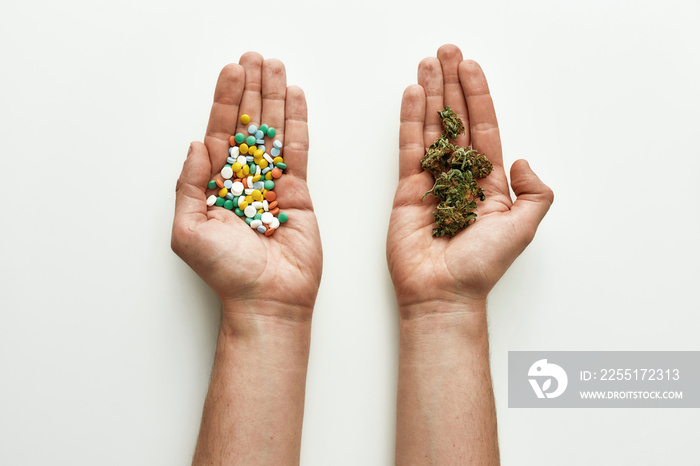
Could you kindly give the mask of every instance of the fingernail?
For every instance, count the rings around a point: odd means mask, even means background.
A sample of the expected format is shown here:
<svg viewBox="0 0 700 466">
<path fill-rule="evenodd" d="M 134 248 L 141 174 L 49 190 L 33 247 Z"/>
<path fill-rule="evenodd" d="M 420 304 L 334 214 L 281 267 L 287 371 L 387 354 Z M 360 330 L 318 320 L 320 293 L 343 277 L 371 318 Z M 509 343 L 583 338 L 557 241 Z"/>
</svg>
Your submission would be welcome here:
<svg viewBox="0 0 700 466">
<path fill-rule="evenodd" d="M 192 143 L 191 145 L 190 143 L 189 148 L 187 154 L 188 158 L 191 153 L 192 153 L 193 149 Z"/>
</svg>

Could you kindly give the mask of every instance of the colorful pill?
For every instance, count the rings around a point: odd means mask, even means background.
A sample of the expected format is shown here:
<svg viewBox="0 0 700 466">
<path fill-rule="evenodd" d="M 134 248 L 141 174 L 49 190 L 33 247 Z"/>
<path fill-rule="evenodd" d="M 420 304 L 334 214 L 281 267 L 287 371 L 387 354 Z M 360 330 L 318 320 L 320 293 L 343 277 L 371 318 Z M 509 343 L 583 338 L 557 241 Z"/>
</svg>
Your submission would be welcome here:
<svg viewBox="0 0 700 466">
<path fill-rule="evenodd" d="M 222 197 L 217 197 L 215 203 L 215 205 L 220 207 L 224 205 L 225 199 Z"/>
<path fill-rule="evenodd" d="M 272 138 L 276 135 L 276 131 L 275 128 L 271 127 L 269 127 L 267 131 L 267 136 L 271 138 Z"/>
<path fill-rule="evenodd" d="M 258 130 L 258 128 L 254 125 L 250 125 L 248 128 L 248 133 L 252 135 L 255 135 Z"/>
<path fill-rule="evenodd" d="M 236 144 L 240 144 L 244 142 L 245 138 L 245 135 L 242 133 L 237 133 L 234 137 L 234 141 Z"/>
<path fill-rule="evenodd" d="M 281 149 L 282 147 L 282 142 L 279 140 L 275 140 L 273 143 L 274 148 Z"/>
<path fill-rule="evenodd" d="M 280 178 L 282 175 L 282 173 L 280 169 L 276 167 L 271 171 L 272 177 L 273 178 L 277 179 Z"/>
<path fill-rule="evenodd" d="M 248 146 L 251 146 L 256 144 L 256 138 L 253 136 L 249 136 L 246 138 L 246 142 Z"/>
<path fill-rule="evenodd" d="M 221 188 L 225 187 L 224 186 L 223 180 L 219 179 L 216 179 L 215 184 L 216 182 L 217 187 Z"/>
<path fill-rule="evenodd" d="M 215 180 L 210 180 L 207 185 L 208 189 L 215 189 L 217 186 L 217 184 Z"/>
<path fill-rule="evenodd" d="M 286 223 L 288 220 L 288 214 L 285 212 L 280 212 L 278 216 L 280 223 Z"/>
<path fill-rule="evenodd" d="M 278 148 L 274 147 L 273 147 L 270 152 L 270 154 L 274 157 L 278 157 L 280 154 L 280 150 Z"/>
<path fill-rule="evenodd" d="M 247 125 L 251 120 L 250 116 L 246 114 L 242 114 L 240 118 L 240 120 L 243 125 Z"/>
</svg>

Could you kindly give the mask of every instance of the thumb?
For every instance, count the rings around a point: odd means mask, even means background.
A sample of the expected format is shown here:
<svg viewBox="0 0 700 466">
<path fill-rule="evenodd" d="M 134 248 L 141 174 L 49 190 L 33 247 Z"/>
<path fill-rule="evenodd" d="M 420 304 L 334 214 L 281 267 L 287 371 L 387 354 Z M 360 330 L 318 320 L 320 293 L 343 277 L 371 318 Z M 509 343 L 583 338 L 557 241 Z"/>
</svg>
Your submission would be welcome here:
<svg viewBox="0 0 700 466">
<path fill-rule="evenodd" d="M 190 146 L 189 152 L 176 186 L 176 201 L 172 240 L 173 249 L 177 251 L 179 245 L 185 241 L 192 227 L 207 220 L 206 185 L 210 177 L 211 165 L 206 146 L 200 142 L 193 142 Z"/>
<path fill-rule="evenodd" d="M 517 198 L 512 207 L 511 211 L 515 218 L 517 225 L 521 226 L 526 236 L 527 244 L 533 239 L 538 226 L 548 211 L 554 199 L 554 195 L 552 190 L 540 180 L 538 176 L 533 172 L 526 160 L 520 159 L 513 163 L 510 173 L 512 188 Z"/>
</svg>

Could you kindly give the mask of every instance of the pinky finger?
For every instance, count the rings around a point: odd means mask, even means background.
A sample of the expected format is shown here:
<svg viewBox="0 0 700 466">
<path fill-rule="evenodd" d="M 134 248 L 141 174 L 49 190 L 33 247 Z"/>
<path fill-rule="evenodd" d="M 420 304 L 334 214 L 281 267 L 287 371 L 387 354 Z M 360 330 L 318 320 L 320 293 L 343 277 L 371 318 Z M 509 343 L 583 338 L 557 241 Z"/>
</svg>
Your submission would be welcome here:
<svg viewBox="0 0 700 466">
<path fill-rule="evenodd" d="M 283 156 L 288 167 L 285 173 L 292 174 L 306 181 L 307 167 L 309 141 L 307 115 L 307 105 L 304 93 L 302 89 L 296 86 L 287 87 L 285 111 L 285 139 L 283 151 Z"/>
</svg>

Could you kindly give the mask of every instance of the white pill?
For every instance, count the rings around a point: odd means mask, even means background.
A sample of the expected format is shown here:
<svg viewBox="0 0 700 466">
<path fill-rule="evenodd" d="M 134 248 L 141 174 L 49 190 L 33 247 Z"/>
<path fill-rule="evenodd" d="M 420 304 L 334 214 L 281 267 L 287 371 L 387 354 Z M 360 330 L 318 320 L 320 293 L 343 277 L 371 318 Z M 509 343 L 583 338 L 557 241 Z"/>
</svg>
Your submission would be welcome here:
<svg viewBox="0 0 700 466">
<path fill-rule="evenodd" d="M 208 206 L 212 206 L 215 204 L 217 197 L 218 196 L 212 195 L 208 197 L 206 203 Z"/>
<path fill-rule="evenodd" d="M 259 219 L 255 219 L 250 223 L 250 227 L 253 229 L 257 229 L 258 227 L 258 226 L 262 225 L 262 221 Z"/>
<path fill-rule="evenodd" d="M 247 186 L 252 187 L 254 182 L 253 181 L 253 176 L 251 175 L 252 176 L 248 176 L 247 181 Z"/>
<path fill-rule="evenodd" d="M 263 203 L 259 201 L 255 201 L 251 204 L 256 210 L 256 211 L 262 208 L 263 208 Z"/>
<path fill-rule="evenodd" d="M 282 145 L 281 141 L 277 140 L 276 139 L 273 143 L 273 146 L 278 149 L 281 149 Z"/>
<path fill-rule="evenodd" d="M 237 162 L 241 164 L 241 166 L 245 165 L 247 164 L 247 160 L 245 156 L 243 155 L 239 155 L 237 158 Z"/>
<path fill-rule="evenodd" d="M 262 207 L 266 213 L 269 209 L 269 204 L 267 200 L 263 200 L 262 205 L 263 203 L 263 207 Z"/>
<path fill-rule="evenodd" d="M 239 208 L 244 201 L 245 203 L 245 198 L 244 196 L 240 196 L 238 199 L 238 206 Z"/>
<path fill-rule="evenodd" d="M 248 205 L 244 210 L 244 212 L 245 216 L 250 218 L 254 217 L 257 211 L 256 210 L 252 205 Z"/>
<path fill-rule="evenodd" d="M 234 146 L 230 148 L 229 151 L 230 156 L 235 158 L 239 156 L 240 152 L 239 148 L 238 146 Z"/>
<path fill-rule="evenodd" d="M 225 166 L 221 171 L 221 176 L 225 179 L 227 180 L 232 178 L 233 176 L 233 171 L 231 167 L 227 166 Z"/>
<path fill-rule="evenodd" d="M 259 165 L 256 165 L 256 168 L 255 175 L 259 175 L 261 174 L 261 170 L 262 170 Z"/>
<path fill-rule="evenodd" d="M 243 188 L 244 190 L 243 184 L 239 181 L 234 181 L 231 188 L 231 193 L 235 196 L 240 196 L 243 192 Z"/>
<path fill-rule="evenodd" d="M 246 195 L 251 195 L 254 190 L 253 188 L 246 188 L 244 191 Z"/>
<path fill-rule="evenodd" d="M 266 160 L 271 164 L 273 163 L 273 158 L 269 155 L 266 153 L 264 153 L 263 156 L 265 159 Z"/>
<path fill-rule="evenodd" d="M 268 212 L 264 212 L 261 216 L 261 219 L 263 223 L 267 224 L 271 224 L 275 218 L 272 213 Z"/>
<path fill-rule="evenodd" d="M 269 225 L 270 228 L 275 229 L 279 227 L 280 225 L 280 220 L 279 222 L 278 218 L 274 217 L 272 222 Z"/>
</svg>

